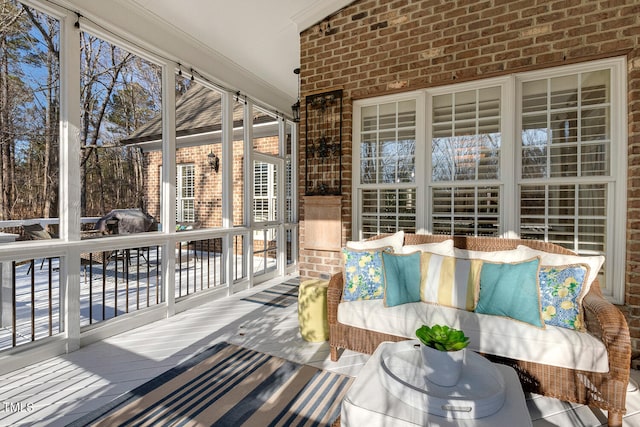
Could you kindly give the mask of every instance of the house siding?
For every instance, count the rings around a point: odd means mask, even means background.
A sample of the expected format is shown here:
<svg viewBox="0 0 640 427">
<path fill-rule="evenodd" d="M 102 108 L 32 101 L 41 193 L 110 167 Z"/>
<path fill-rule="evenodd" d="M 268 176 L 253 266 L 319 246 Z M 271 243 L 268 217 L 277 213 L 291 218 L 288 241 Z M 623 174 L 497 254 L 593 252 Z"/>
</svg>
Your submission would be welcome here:
<svg viewBox="0 0 640 427">
<path fill-rule="evenodd" d="M 566 0 L 495 0 L 407 1 L 362 0 L 354 2 L 340 11 L 302 32 L 300 38 L 301 96 L 343 89 L 342 214 L 342 239 L 344 244 L 352 236 L 352 106 L 354 100 L 395 93 L 617 56 L 626 56 L 628 63 L 628 166 L 627 235 L 625 283 L 625 305 L 620 307 L 628 319 L 634 352 L 640 352 L 640 27 L 640 3 L 636 0 L 618 1 Z M 299 266 L 301 276 L 311 278 L 326 277 L 341 270 L 340 252 L 305 249 L 304 174 L 302 169 L 300 176 L 300 243 Z M 305 164 L 305 110 L 301 108 L 299 164 Z"/>
</svg>

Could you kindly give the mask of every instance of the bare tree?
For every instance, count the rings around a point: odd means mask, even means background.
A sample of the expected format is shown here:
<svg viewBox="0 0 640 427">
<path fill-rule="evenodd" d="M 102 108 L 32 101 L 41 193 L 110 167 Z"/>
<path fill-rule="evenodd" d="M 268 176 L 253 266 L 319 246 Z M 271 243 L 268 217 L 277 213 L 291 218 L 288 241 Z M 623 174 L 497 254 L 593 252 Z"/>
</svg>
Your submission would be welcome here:
<svg viewBox="0 0 640 427">
<path fill-rule="evenodd" d="M 59 101 L 60 97 L 59 74 L 59 23 L 55 18 L 12 0 L 0 0 L 0 219 L 58 216 L 59 169 Z M 120 141 L 159 113 L 161 104 L 160 68 L 116 46 L 83 31 L 81 35 L 81 135 L 82 152 L 80 162 L 83 186 L 82 205 L 84 216 L 101 214 L 113 207 L 144 207 L 142 155 L 137 148 L 121 146 Z"/>
<path fill-rule="evenodd" d="M 59 136 L 59 49 L 57 42 L 59 26 L 57 21 L 45 14 L 36 13 L 30 8 L 23 6 L 24 11 L 35 28 L 41 35 L 41 40 L 46 44 L 46 49 L 42 52 L 40 60 L 46 70 L 46 82 L 42 90 L 45 98 L 43 114 L 44 133 L 43 137 L 42 182 L 41 192 L 42 202 L 42 211 L 40 215 L 44 217 L 57 216 L 58 174 L 57 162 L 58 158 Z"/>
</svg>

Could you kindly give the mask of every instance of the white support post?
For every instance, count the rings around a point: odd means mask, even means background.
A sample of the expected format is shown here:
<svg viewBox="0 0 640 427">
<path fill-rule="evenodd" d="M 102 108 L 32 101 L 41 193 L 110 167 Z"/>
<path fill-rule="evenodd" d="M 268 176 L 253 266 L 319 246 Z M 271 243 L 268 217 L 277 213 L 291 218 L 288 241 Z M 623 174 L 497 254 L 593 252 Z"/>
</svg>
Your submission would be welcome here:
<svg viewBox="0 0 640 427">
<path fill-rule="evenodd" d="M 176 151 L 175 110 L 175 78 L 174 67 L 169 63 L 163 67 L 162 77 L 163 125 L 162 163 L 161 206 L 161 216 L 162 232 L 166 235 L 175 233 L 176 215 L 176 164 L 175 157 Z M 173 316 L 175 312 L 175 247 L 172 240 L 163 245 L 161 264 L 161 278 L 163 285 L 165 301 L 167 305 L 167 317 Z"/>
<path fill-rule="evenodd" d="M 277 255 L 276 253 L 278 272 L 278 276 L 283 277 L 286 273 L 286 234 L 284 225 L 286 217 L 286 164 L 285 160 L 286 156 L 285 138 L 286 140 L 285 127 L 285 120 L 278 120 L 279 152 L 280 161 L 278 162 L 277 187 L 277 240 Z"/>
<path fill-rule="evenodd" d="M 61 20 L 60 81 L 60 202 L 60 238 L 64 241 L 75 241 L 80 239 L 81 216 L 80 141 L 81 126 L 80 121 L 80 73 L 80 29 L 75 27 L 76 21 L 75 15 L 70 15 Z M 60 311 L 63 315 L 63 327 L 67 341 L 66 352 L 76 351 L 80 346 L 80 254 L 78 250 L 71 248 L 60 262 Z"/>
<path fill-rule="evenodd" d="M 233 117 L 234 101 L 233 97 L 230 93 L 226 92 L 222 94 L 222 139 L 221 143 L 222 181 L 222 227 L 226 229 L 230 229 L 234 227 L 233 220 L 234 211 L 233 200 L 233 194 L 234 140 Z M 229 296 L 233 291 L 233 278 L 234 256 L 233 245 L 234 241 L 233 236 L 227 235 L 223 240 L 223 254 L 227 254 L 224 259 L 225 263 L 225 280 L 227 284 L 227 292 Z"/>
<path fill-rule="evenodd" d="M 254 184 L 253 153 L 253 104 L 249 102 L 245 105 L 244 112 L 244 150 L 245 154 L 244 159 L 245 163 L 244 168 L 245 171 L 243 184 L 245 189 L 244 200 L 244 213 L 245 223 L 249 229 L 248 238 L 242 255 L 247 258 L 247 278 L 250 284 L 253 285 L 254 265 L 253 267 L 254 259 L 253 252 L 254 244 L 253 240 L 254 232 L 253 202 Z"/>
</svg>

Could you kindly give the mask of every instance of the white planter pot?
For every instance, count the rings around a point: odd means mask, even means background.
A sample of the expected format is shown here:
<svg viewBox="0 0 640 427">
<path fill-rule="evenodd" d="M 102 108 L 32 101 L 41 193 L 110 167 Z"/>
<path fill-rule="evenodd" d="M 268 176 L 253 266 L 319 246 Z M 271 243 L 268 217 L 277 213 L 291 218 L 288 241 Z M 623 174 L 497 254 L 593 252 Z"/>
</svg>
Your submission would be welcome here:
<svg viewBox="0 0 640 427">
<path fill-rule="evenodd" d="M 455 351 L 442 351 L 426 346 L 421 343 L 420 345 L 425 376 L 428 381 L 441 386 L 453 386 L 457 384 L 461 375 L 466 349 Z"/>
</svg>

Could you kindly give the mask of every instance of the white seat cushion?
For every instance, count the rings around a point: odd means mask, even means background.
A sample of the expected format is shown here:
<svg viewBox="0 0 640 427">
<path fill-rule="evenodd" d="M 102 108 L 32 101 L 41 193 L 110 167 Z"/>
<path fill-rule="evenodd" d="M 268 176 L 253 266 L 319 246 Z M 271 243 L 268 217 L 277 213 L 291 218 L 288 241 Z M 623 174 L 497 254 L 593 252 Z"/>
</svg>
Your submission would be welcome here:
<svg viewBox="0 0 640 427">
<path fill-rule="evenodd" d="M 585 282 L 585 288 L 584 293 L 586 294 L 589 290 L 592 283 L 597 278 L 601 268 L 605 261 L 605 257 L 601 255 L 586 256 L 559 254 L 546 252 L 530 248 L 524 245 L 519 245 L 517 249 L 523 251 L 531 256 L 540 256 L 541 258 L 540 265 L 549 266 L 556 266 L 582 264 L 587 264 L 589 267 L 589 274 L 587 279 Z"/>
<path fill-rule="evenodd" d="M 365 250 L 383 248 L 388 246 L 392 247 L 394 252 L 398 253 L 401 252 L 404 240 L 404 231 L 398 231 L 392 235 L 377 239 L 370 240 L 356 241 L 348 241 L 345 246 L 350 249 L 361 250 Z"/>
<path fill-rule="evenodd" d="M 426 252 L 433 253 L 444 256 L 454 256 L 454 243 L 452 239 L 449 239 L 441 242 L 431 243 L 418 244 L 414 245 L 406 245 L 401 248 L 401 253 L 406 254 L 410 254 L 416 252 Z"/>
<path fill-rule="evenodd" d="M 590 334 L 548 325 L 544 330 L 527 324 L 503 317 L 481 314 L 422 302 L 410 303 L 392 307 L 385 307 L 382 300 L 342 302 L 338 308 L 338 321 L 343 324 L 383 333 L 415 339 L 415 330 L 423 324 L 430 325 L 441 324 L 463 330 L 470 339 L 469 348 L 475 351 L 525 361 L 594 372 L 608 372 L 609 368 L 606 348 L 602 342 Z"/>
</svg>

